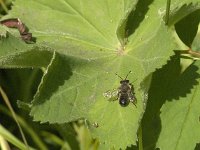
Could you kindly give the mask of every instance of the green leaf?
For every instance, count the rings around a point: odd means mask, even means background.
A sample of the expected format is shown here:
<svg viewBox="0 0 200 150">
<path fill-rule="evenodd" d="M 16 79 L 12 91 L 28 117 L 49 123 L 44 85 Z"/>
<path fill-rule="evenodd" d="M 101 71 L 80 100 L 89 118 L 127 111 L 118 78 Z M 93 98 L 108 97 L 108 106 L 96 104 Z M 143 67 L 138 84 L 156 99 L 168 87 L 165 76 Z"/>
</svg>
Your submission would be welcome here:
<svg viewBox="0 0 200 150">
<path fill-rule="evenodd" d="M 168 25 L 171 26 L 173 25 L 191 13 L 199 9 L 200 9 L 200 5 L 199 0 L 174 0 L 171 2 L 170 11 L 169 20 Z"/>
<path fill-rule="evenodd" d="M 163 68 L 156 71 L 153 76 L 152 79 L 151 87 L 149 91 L 149 100 L 152 103 L 148 103 L 146 111 L 144 117 L 142 121 L 144 137 L 143 136 L 144 149 L 155 149 L 157 146 L 161 149 L 194 149 L 195 146 L 199 139 L 199 131 L 198 126 L 200 113 L 198 109 L 199 108 L 198 99 L 199 87 L 198 83 L 199 79 L 199 61 L 191 65 L 182 73 L 181 73 L 180 56 L 177 55 L 172 57 L 170 61 Z"/>
<path fill-rule="evenodd" d="M 56 126 L 56 128 L 59 133 L 59 134 L 65 142 L 67 147 L 69 144 L 70 146 L 70 148 L 73 149 L 79 149 L 79 144 L 77 140 L 77 134 L 74 129 L 74 128 L 71 123 L 67 123 L 63 124 L 59 124 L 55 126 L 54 125 L 54 129 Z"/>
<path fill-rule="evenodd" d="M 194 149 L 200 138 L 200 133 L 199 118 L 200 114 L 199 105 L 199 96 L 200 86 L 196 84 L 199 82 L 199 71 L 200 63 L 196 61 L 195 65 L 190 66 L 181 76 L 182 77 L 176 81 L 178 82 L 173 84 L 177 84 L 180 88 L 177 87 L 173 89 L 171 89 L 175 91 L 173 93 L 177 95 L 177 99 L 174 98 L 170 99 L 162 106 L 160 115 L 161 121 L 162 130 L 161 131 L 158 139 L 157 146 L 162 149 L 169 149 L 173 150 L 174 149 L 178 150 L 185 149 Z M 189 86 L 193 86 L 192 89 L 188 89 Z M 187 92 L 182 90 L 186 89 L 188 90 L 187 91 Z M 182 95 L 183 91 L 186 94 Z M 172 139 L 170 140 L 167 139 Z"/>
<path fill-rule="evenodd" d="M 116 0 L 111 2 L 99 0 L 94 1 L 86 0 L 82 1 L 64 0 L 57 1 L 51 0 L 32 0 L 26 1 L 20 0 L 16 0 L 11 12 L 6 18 L 20 18 L 30 30 L 34 37 L 36 37 L 37 47 L 18 54 L 24 59 L 16 66 L 21 66 L 46 67 L 43 77 L 33 102 L 31 113 L 35 120 L 43 122 L 58 123 L 70 122 L 82 118 L 88 119 L 91 125 L 95 122 L 99 124 L 99 128 L 90 127 L 94 137 L 98 137 L 102 143 L 104 142 L 111 147 L 120 148 L 125 148 L 129 145 L 136 143 L 137 138 L 136 134 L 144 111 L 147 98 L 147 87 L 140 88 L 140 83 L 156 69 L 162 67 L 177 47 L 174 42 L 172 31 L 165 26 L 163 20 L 163 15 L 159 9 L 164 8 L 165 4 L 156 1 L 152 3 L 143 3 L 146 8 L 150 9 L 143 14 L 143 21 L 136 16 L 135 20 L 141 24 L 135 28 L 135 32 L 131 32 L 126 45 L 121 41 L 125 41 L 125 36 L 127 16 L 131 12 L 140 12 L 140 8 L 134 11 L 137 1 L 133 0 L 121 1 Z M 120 106 L 117 101 L 110 102 L 102 96 L 105 91 L 118 88 L 120 84 L 120 79 L 115 75 L 116 71 L 123 79 L 131 69 L 132 73 L 127 78 L 134 84 L 137 101 L 136 108 L 133 104 L 129 104 L 126 108 Z M 18 55 L 14 55 L 16 59 L 13 64 L 19 60 Z M 135 24 L 128 21 L 127 25 Z M 41 56 L 40 53 L 48 53 Z M 7 61 L 7 64 L 13 61 Z M 9 42 L 7 40 L 3 43 Z"/>
<path fill-rule="evenodd" d="M 83 125 L 85 124 L 79 125 L 80 126 L 74 124 L 74 128 L 77 134 L 77 139 L 79 142 L 79 144 L 80 150 L 88 150 L 86 149 L 98 150 L 99 141 L 98 143 L 98 141 L 93 139 L 90 132 L 89 132 L 88 128 L 85 128 L 87 127 Z"/>
<path fill-rule="evenodd" d="M 8 33 L 6 37 L 3 37 L 0 41 L 0 45 L 1 49 L 0 54 L 0 67 L 3 68 L 27 68 L 34 67 L 39 68 L 46 67 L 49 63 L 50 59 L 52 56 L 52 52 L 50 52 L 49 48 L 43 47 L 38 47 L 30 45 L 25 44 L 25 42 L 14 36 L 9 33 Z"/>
<path fill-rule="evenodd" d="M 7 32 L 5 27 L 0 25 L 0 39 L 7 37 L 6 36 L 6 34 Z"/>
<path fill-rule="evenodd" d="M 149 98 L 148 100 L 147 107 L 142 120 L 143 143 L 144 150 L 145 149 L 151 150 L 156 148 L 155 145 L 161 129 L 159 113 L 161 107 L 165 101 L 167 96 L 171 94 L 171 84 L 173 85 L 174 80 L 172 80 L 175 75 L 176 77 L 179 73 L 181 69 L 180 70 L 179 60 L 177 56 L 175 56 L 171 58 L 171 59 L 167 64 L 153 73 L 152 79 L 150 87 L 148 94 Z"/>
<path fill-rule="evenodd" d="M 200 43 L 199 45 L 200 37 L 200 26 L 198 26 L 198 30 L 195 37 L 193 42 L 192 45 L 191 49 L 193 50 L 200 51 Z"/>
<path fill-rule="evenodd" d="M 198 29 L 198 25 L 200 21 L 200 10 L 198 10 L 188 15 L 177 23 L 176 22 L 176 26 L 175 24 L 176 31 L 182 41 L 189 47 L 191 47 L 193 41 L 195 36 Z M 187 28 L 187 30 L 184 29 Z"/>
<path fill-rule="evenodd" d="M 22 150 L 26 150 L 27 148 L 27 146 L 17 138 L 5 128 L 1 125 L 0 124 L 0 129 L 1 141 L 5 140 L 8 141 L 14 145 L 18 148 L 20 148 Z M 33 148 L 29 146 L 29 149 L 31 150 L 35 150 Z"/>
<path fill-rule="evenodd" d="M 24 50 L 29 47 L 23 42 L 23 41 L 16 37 L 15 37 L 9 33 L 8 32 L 7 36 L 1 38 L 0 43 L 1 49 L 0 54 L 1 58 L 14 53 L 15 52 L 19 52 Z"/>
<path fill-rule="evenodd" d="M 125 40 L 127 40 L 126 37 L 127 37 L 126 28 L 128 20 L 128 17 L 132 11 L 133 13 L 134 11 L 135 10 L 137 1 L 135 0 L 134 2 L 128 1 L 124 1 L 125 4 L 124 5 L 125 9 L 123 10 L 127 10 L 126 11 L 118 26 L 117 30 L 117 34 L 118 38 L 122 45 L 123 46 L 125 45 L 127 41 Z"/>
<path fill-rule="evenodd" d="M 107 2 L 97 1 L 91 3 L 91 1 L 78 2 L 74 1 L 66 1 L 62 0 L 60 1 L 46 0 L 26 1 L 18 0 L 10 15 L 13 17 L 15 16 L 20 18 L 30 29 L 30 31 L 34 34 L 32 35 L 37 37 L 37 42 L 47 44 L 52 47 L 56 47 L 57 50 L 66 53 L 74 47 L 73 45 L 82 45 L 91 46 L 99 49 L 102 48 L 115 49 L 117 46 L 118 40 L 116 35 L 116 31 L 119 21 L 124 14 L 124 5 L 123 1 L 119 2 L 114 0 L 112 3 Z M 129 0 L 130 2 L 135 0 Z M 31 11 L 34 10 L 34 13 Z M 27 8 L 30 7 L 30 9 Z"/>
</svg>

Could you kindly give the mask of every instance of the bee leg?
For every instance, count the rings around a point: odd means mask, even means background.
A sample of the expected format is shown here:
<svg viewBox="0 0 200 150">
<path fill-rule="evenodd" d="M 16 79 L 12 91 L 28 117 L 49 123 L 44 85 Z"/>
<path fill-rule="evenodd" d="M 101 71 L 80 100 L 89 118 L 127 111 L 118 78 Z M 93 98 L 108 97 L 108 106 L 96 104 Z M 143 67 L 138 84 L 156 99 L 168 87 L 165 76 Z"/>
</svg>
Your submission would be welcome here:
<svg viewBox="0 0 200 150">
<path fill-rule="evenodd" d="M 137 107 L 135 103 L 135 99 L 129 101 L 134 104 L 137 109 Z"/>
<path fill-rule="evenodd" d="M 131 93 L 129 101 L 134 104 L 137 109 L 136 102 L 137 101 L 134 95 L 132 94 Z"/>
</svg>

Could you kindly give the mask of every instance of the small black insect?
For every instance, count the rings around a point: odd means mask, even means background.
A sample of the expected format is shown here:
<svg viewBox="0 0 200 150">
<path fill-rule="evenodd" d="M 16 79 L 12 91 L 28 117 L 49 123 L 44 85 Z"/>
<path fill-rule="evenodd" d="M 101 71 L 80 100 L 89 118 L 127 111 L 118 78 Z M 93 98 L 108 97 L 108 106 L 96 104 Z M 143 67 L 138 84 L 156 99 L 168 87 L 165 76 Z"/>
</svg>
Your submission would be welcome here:
<svg viewBox="0 0 200 150">
<path fill-rule="evenodd" d="M 108 91 L 105 93 L 104 94 L 105 97 L 109 97 L 109 98 L 113 97 L 117 95 L 117 99 L 119 100 L 119 104 L 124 107 L 128 105 L 130 101 L 131 102 L 136 106 L 135 104 L 136 100 L 135 94 L 134 92 L 134 88 L 132 84 L 128 82 L 130 81 L 128 80 L 127 79 L 128 75 L 132 72 L 130 71 L 126 76 L 124 80 L 122 77 L 121 77 L 116 73 L 117 76 L 122 79 L 120 82 L 121 85 L 118 87 L 117 91 L 115 90 L 111 92 L 112 91 Z"/>
</svg>

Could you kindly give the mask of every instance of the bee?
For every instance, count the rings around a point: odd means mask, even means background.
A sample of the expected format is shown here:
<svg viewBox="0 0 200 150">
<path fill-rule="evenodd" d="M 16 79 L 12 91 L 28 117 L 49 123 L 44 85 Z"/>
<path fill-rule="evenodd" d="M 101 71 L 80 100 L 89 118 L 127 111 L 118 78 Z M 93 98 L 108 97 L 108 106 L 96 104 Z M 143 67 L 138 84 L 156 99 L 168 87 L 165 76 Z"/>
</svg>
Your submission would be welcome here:
<svg viewBox="0 0 200 150">
<path fill-rule="evenodd" d="M 127 106 L 131 101 L 136 107 L 135 103 L 136 101 L 135 93 L 134 92 L 134 88 L 132 84 L 128 82 L 130 81 L 128 80 L 127 79 L 128 75 L 132 72 L 130 70 L 129 72 L 126 76 L 124 80 L 122 77 L 121 77 L 116 73 L 117 76 L 123 80 L 120 81 L 120 85 L 117 90 L 109 91 L 108 91 L 104 93 L 104 97 L 110 98 L 111 99 L 113 97 L 117 96 L 116 100 L 117 99 L 119 100 L 119 104 L 123 107 Z"/>
</svg>

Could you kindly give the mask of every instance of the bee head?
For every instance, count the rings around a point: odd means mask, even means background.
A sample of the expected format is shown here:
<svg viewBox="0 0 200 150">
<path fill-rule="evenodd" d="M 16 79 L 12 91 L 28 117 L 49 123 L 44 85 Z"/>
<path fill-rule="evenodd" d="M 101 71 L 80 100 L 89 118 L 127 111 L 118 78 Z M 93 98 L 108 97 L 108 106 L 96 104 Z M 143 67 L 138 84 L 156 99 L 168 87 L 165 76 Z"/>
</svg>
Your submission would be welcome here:
<svg viewBox="0 0 200 150">
<path fill-rule="evenodd" d="M 120 84 L 128 84 L 129 82 L 129 80 L 122 80 L 121 79 Z"/>
</svg>

